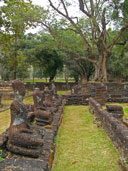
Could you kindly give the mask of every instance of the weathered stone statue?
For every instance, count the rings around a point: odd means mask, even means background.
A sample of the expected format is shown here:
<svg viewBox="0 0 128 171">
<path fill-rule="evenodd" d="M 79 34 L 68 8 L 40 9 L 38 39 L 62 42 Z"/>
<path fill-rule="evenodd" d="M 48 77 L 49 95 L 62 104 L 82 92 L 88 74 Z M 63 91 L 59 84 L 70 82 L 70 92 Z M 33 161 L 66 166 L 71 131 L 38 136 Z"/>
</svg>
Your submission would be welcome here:
<svg viewBox="0 0 128 171">
<path fill-rule="evenodd" d="M 50 91 L 48 87 L 45 87 L 43 94 L 44 97 L 43 106 L 50 110 L 52 113 L 56 112 L 58 110 L 58 106 L 56 102 L 55 104 L 55 101 L 52 99 L 55 99 L 55 95 L 54 97 L 53 93 L 51 89 Z"/>
<path fill-rule="evenodd" d="M 36 109 L 42 107 L 43 100 L 43 96 L 39 89 L 40 88 L 35 88 L 34 92 L 33 93 L 34 109 L 34 110 L 38 110 Z"/>
<path fill-rule="evenodd" d="M 53 95 L 56 95 L 57 93 L 56 87 L 53 79 L 51 82 L 51 88 Z"/>
<path fill-rule="evenodd" d="M 47 109 L 47 107 L 43 105 L 44 97 L 43 95 L 38 88 L 36 88 L 33 94 L 34 108 L 35 119 L 38 125 L 46 126 L 45 125 L 51 124 L 52 120 L 52 115 L 51 111 Z"/>
<path fill-rule="evenodd" d="M 52 102 L 55 106 L 60 106 L 62 103 L 62 97 L 57 95 L 57 91 L 55 85 L 54 80 L 51 81 L 51 86 L 52 98 Z M 55 105 L 55 104 L 56 104 L 57 105 Z"/>
<path fill-rule="evenodd" d="M 12 82 L 12 86 L 15 92 L 15 98 L 10 108 L 11 112 L 11 121 L 10 126 L 8 132 L 8 139 L 7 146 L 8 150 L 14 153 L 20 154 L 33 157 L 39 157 L 40 153 L 39 147 L 43 145 L 43 142 L 42 135 L 41 135 L 35 130 L 31 129 L 27 121 L 27 110 L 24 104 L 23 103 L 23 97 L 25 94 L 25 88 L 23 82 L 22 82 L 19 80 L 15 80 Z"/>
</svg>

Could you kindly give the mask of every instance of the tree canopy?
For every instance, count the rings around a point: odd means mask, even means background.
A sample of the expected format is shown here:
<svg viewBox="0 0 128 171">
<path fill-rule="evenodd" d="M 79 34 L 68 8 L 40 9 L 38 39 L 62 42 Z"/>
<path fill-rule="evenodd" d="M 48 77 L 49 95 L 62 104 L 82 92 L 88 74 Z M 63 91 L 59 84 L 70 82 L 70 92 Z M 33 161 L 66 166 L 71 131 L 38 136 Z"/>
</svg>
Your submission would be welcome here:
<svg viewBox="0 0 128 171">
<path fill-rule="evenodd" d="M 24 37 L 21 42 L 21 48 L 25 53 L 27 57 L 26 62 L 32 65 L 34 66 L 32 67 L 38 68 L 38 70 L 42 71 L 44 77 L 49 77 L 50 82 L 56 76 L 57 72 L 58 71 L 62 71 L 63 67 L 63 55 L 60 51 L 59 48 L 58 50 L 54 44 L 54 43 L 53 39 L 51 35 L 44 33 L 39 34 L 37 35 L 29 34 Z"/>
<path fill-rule="evenodd" d="M 112 55 L 112 50 L 115 45 L 120 42 L 121 36 L 127 31 L 128 27 L 128 13 L 126 8 L 127 0 L 123 2 L 119 0 L 118 1 L 108 0 L 109 1 L 101 0 L 97 1 L 93 0 L 87 0 L 65 1 L 62 0 L 58 1 L 48 0 L 50 5 L 51 9 L 47 11 L 45 16 L 45 20 L 42 21 L 42 25 L 47 29 L 58 43 L 59 48 L 60 48 L 73 55 L 75 58 L 85 60 L 93 63 L 95 70 L 94 80 L 107 81 L 107 61 Z M 67 41 L 69 40 L 65 39 L 64 35 L 67 30 L 74 32 L 76 36 L 81 38 L 81 46 L 84 46 L 80 51 L 83 53 L 79 53 L 78 48 L 76 52 L 76 50 L 66 43 Z M 70 9 L 74 7 L 75 5 L 81 14 L 81 16 L 77 16 L 76 17 L 77 13 L 71 13 Z M 115 32 L 113 37 L 111 40 L 109 33 L 109 28 L 112 28 L 113 26 L 112 32 Z M 78 45 L 74 42 L 74 47 Z M 61 33 L 63 29 L 63 34 Z M 51 14 L 52 9 L 53 13 Z M 51 20 L 48 19 L 51 18 Z M 63 36 L 63 41 L 62 39 Z"/>
<path fill-rule="evenodd" d="M 107 81 L 109 75 L 127 77 L 127 66 L 128 50 L 127 46 L 128 38 L 128 12 L 127 8 L 128 4 L 127 0 L 87 0 L 47 0 L 50 4 L 45 8 L 33 5 L 31 0 L 4 0 L 4 5 L 0 7 L 0 52 L 0 62 L 5 66 L 6 70 L 10 70 L 14 72 L 14 79 L 20 70 L 19 68 L 26 63 L 40 69 L 43 74 L 52 78 L 56 75 L 57 70 L 62 69 L 63 63 L 74 73 L 82 78 L 83 74 L 88 79 L 93 76 L 95 81 Z M 25 31 L 31 27 L 35 27 L 40 24 L 42 27 L 42 32 L 35 35 L 31 34 L 25 35 Z M 118 70 L 116 66 L 116 65 L 118 65 Z"/>
<path fill-rule="evenodd" d="M 0 7 L 1 12 L 0 23 L 1 28 L 0 31 L 0 39 L 1 45 L 0 47 L 2 56 L 6 58 L 4 58 L 4 65 L 5 63 L 5 61 L 7 62 L 6 65 L 10 66 L 12 69 L 14 73 L 14 80 L 16 77 L 18 64 L 23 58 L 23 54 L 19 49 L 20 40 L 23 35 L 27 29 L 33 26 L 34 27 L 38 20 L 39 15 L 38 14 L 38 7 L 31 4 L 33 3 L 29 0 L 26 1 L 22 0 L 5 0 L 4 3 L 4 5 Z M 5 59 L 9 59 L 7 60 L 6 61 Z"/>
</svg>

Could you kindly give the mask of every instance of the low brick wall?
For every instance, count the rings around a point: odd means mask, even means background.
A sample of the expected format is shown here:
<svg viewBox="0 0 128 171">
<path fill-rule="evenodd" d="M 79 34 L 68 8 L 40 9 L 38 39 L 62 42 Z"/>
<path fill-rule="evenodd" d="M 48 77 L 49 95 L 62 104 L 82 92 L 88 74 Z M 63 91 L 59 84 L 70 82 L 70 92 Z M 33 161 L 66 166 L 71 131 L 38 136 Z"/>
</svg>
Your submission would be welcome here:
<svg viewBox="0 0 128 171">
<path fill-rule="evenodd" d="M 109 102 L 115 102 L 124 103 L 128 103 L 128 83 L 123 84 L 115 83 L 104 83 L 104 85 L 106 88 L 106 100 Z M 82 94 L 87 96 L 89 95 L 91 97 L 95 97 L 96 93 L 96 87 L 98 87 L 102 85 L 102 83 L 88 83 L 84 85 L 77 85 L 76 83 L 70 82 L 67 84 L 63 82 L 55 82 L 56 89 L 60 91 L 61 90 L 74 90 L 71 92 L 75 94 L 72 95 L 81 95 L 82 97 Z M 31 82 L 26 82 L 25 85 L 26 89 L 29 90 L 34 90 L 35 87 L 40 88 L 41 92 L 43 90 L 45 86 L 51 87 L 51 83 L 38 82 L 34 84 L 30 83 Z M 1 83 L 0 84 L 0 88 L 4 88 L 11 87 L 10 83 L 7 83 L 3 82 Z M 12 94 L 8 94 L 9 98 L 13 98 Z M 4 96 L 3 98 L 5 98 Z"/>
<path fill-rule="evenodd" d="M 107 101 L 107 102 L 111 102 L 122 103 L 128 103 L 128 97 L 116 98 L 117 97 L 113 98 L 109 98 L 108 96 Z"/>
<path fill-rule="evenodd" d="M 29 83 L 31 82 L 26 82 L 25 85 L 26 88 L 30 90 L 34 90 L 34 88 L 38 88 L 42 91 L 46 85 L 47 86 L 50 87 L 51 85 L 51 83 L 39 82 L 34 83 L 36 84 Z M 76 85 L 76 83 L 70 82 L 68 84 L 61 82 L 55 82 L 56 89 L 59 90 L 71 90 L 74 85 Z"/>
<path fill-rule="evenodd" d="M 88 105 L 88 100 L 89 96 L 87 95 L 65 95 L 61 96 L 64 97 L 62 98 L 66 100 L 66 104 L 64 105 Z"/>
<path fill-rule="evenodd" d="M 84 95 L 80 94 L 82 95 L 78 94 L 73 94 L 75 95 L 62 95 L 63 99 L 66 99 L 66 104 L 64 105 L 88 105 L 89 104 L 88 100 L 90 96 L 88 95 Z M 115 98 L 111 99 L 107 98 L 106 101 L 109 102 L 125 103 L 128 103 L 128 98 Z"/>
<path fill-rule="evenodd" d="M 106 86 L 107 94 L 107 98 L 115 99 L 116 98 L 124 98 L 128 97 L 128 83 L 124 84 L 116 83 L 104 83 L 104 86 Z M 87 87 L 88 90 L 92 97 L 95 96 L 95 87 L 101 86 L 103 84 L 101 83 L 86 83 L 88 84 L 84 86 Z"/>
<path fill-rule="evenodd" d="M 91 97 L 95 98 L 96 96 L 96 91 L 97 87 L 103 86 L 103 84 L 106 88 L 106 99 L 108 102 L 112 102 L 127 103 L 128 101 L 128 84 L 126 83 L 127 84 L 111 83 L 88 83 L 84 85 L 78 85 L 73 87 L 73 90 L 74 94 L 85 94 L 90 96 Z"/>
<path fill-rule="evenodd" d="M 96 118 L 98 118 L 99 121 L 101 121 L 103 127 L 109 136 L 112 140 L 115 145 L 119 150 L 124 157 L 125 157 L 127 161 L 128 159 L 128 127 L 126 126 L 120 121 L 112 116 L 111 114 L 104 110 L 102 108 L 93 98 L 89 98 L 89 109 L 92 114 L 95 114 Z"/>
</svg>

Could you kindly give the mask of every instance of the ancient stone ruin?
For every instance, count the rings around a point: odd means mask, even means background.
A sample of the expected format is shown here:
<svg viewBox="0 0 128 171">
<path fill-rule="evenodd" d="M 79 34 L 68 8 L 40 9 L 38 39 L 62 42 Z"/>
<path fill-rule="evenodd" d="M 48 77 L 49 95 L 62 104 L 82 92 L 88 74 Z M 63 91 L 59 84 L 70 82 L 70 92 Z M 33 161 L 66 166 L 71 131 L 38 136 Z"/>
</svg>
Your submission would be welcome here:
<svg viewBox="0 0 128 171">
<path fill-rule="evenodd" d="M 106 110 L 114 117 L 118 119 L 122 119 L 124 115 L 123 107 L 119 105 L 106 105 Z"/>
<path fill-rule="evenodd" d="M 39 134 L 39 132 L 37 132 L 30 127 L 27 121 L 27 110 L 24 104 L 23 103 L 23 98 L 25 94 L 25 87 L 23 83 L 19 80 L 15 80 L 12 82 L 12 86 L 15 92 L 15 98 L 10 108 L 11 110 L 11 123 L 8 132 L 8 139 L 7 146 L 8 150 L 14 153 L 35 157 L 39 157 L 40 153 L 39 147 L 43 145 L 43 135 Z"/>
<path fill-rule="evenodd" d="M 96 87 L 95 95 L 95 98 L 98 103 L 102 105 L 105 105 L 106 101 L 107 91 L 106 93 L 106 88 L 104 84 L 102 84 Z"/>
<path fill-rule="evenodd" d="M 113 83 L 87 83 L 84 85 L 77 85 L 72 87 L 72 94 L 73 96 L 77 95 L 81 95 L 81 97 L 86 95 L 87 96 L 95 98 L 95 99 L 97 99 L 101 97 L 99 92 L 100 88 L 99 88 L 99 90 L 96 88 L 99 87 L 101 87 L 101 89 L 103 88 L 102 87 L 102 86 L 105 87 L 106 91 L 105 93 L 105 90 L 103 90 L 104 92 L 103 97 L 106 93 L 106 100 L 108 102 L 112 102 L 127 103 L 128 101 L 128 85 L 127 83 L 123 84 Z M 98 98 L 96 97 L 94 96 L 99 96 Z M 97 91 L 97 95 L 96 95 L 96 91 Z M 101 96 L 103 94 L 101 93 Z M 103 91 L 101 90 L 101 92 L 102 92 Z"/>
<path fill-rule="evenodd" d="M 46 85 L 41 92 L 39 88 L 35 88 L 33 95 L 33 104 L 24 104 L 23 99 L 25 95 L 25 87 L 23 83 L 19 80 L 15 80 L 12 82 L 12 86 L 15 93 L 15 98 L 13 102 L 10 107 L 11 119 L 10 127 L 0 137 L 0 147 L 4 152 L 5 161 L 0 164 L 0 170 L 17 170 L 17 169 L 26 171 L 31 170 L 38 171 L 42 170 L 46 171 L 50 170 L 54 156 L 55 147 L 54 143 L 54 139 L 62 119 L 62 114 L 64 106 L 64 102 L 63 98 L 66 98 L 66 105 L 86 105 L 90 104 L 90 112 L 95 115 L 102 124 L 101 124 L 122 154 L 128 159 L 128 145 L 127 141 L 128 133 L 128 119 L 123 119 L 124 112 L 122 107 L 118 105 L 106 105 L 106 110 L 102 110 L 102 105 L 105 105 L 106 101 L 114 100 L 111 98 L 118 97 L 120 101 L 122 97 L 117 96 L 116 91 L 112 97 L 112 90 L 110 96 L 110 89 L 106 88 L 106 85 L 100 84 L 95 85 L 97 86 L 87 84 L 76 87 L 72 90 L 72 94 L 62 97 L 57 95 L 57 91 L 53 82 L 50 89 Z M 124 100 L 128 100 L 123 98 Z"/>
<path fill-rule="evenodd" d="M 57 133 L 61 121 L 61 117 L 63 110 L 64 105 L 63 100 L 53 93 L 53 90 L 50 90 L 46 87 L 42 93 L 37 87 L 34 91 L 33 96 L 34 104 L 24 104 L 23 99 L 25 95 L 25 88 L 24 83 L 19 80 L 15 80 L 12 82 L 12 86 L 15 93 L 15 98 L 10 107 L 11 118 L 11 122 L 9 127 L 6 132 L 3 133 L 0 137 L 0 148 L 4 151 L 3 156 L 4 154 L 5 159 L 0 165 L 0 170 L 5 170 L 11 168 L 12 170 L 16 170 L 16 168 L 27 171 L 30 170 L 49 170 L 52 164 L 54 153 L 54 137 Z M 32 163 L 36 164 L 34 167 Z M 38 158 L 35 160 L 32 158 Z"/>
<path fill-rule="evenodd" d="M 37 87 L 34 91 L 33 95 L 34 105 L 34 111 L 35 119 L 38 125 L 43 125 L 41 126 L 49 125 L 51 124 L 53 119 L 52 116 L 52 111 L 51 113 L 50 109 L 47 108 L 46 103 L 45 101 L 45 107 L 43 104 L 45 100 L 45 98 L 43 94 L 43 92 L 42 94 L 38 88 Z M 48 105 L 50 103 L 49 101 Z"/>
<path fill-rule="evenodd" d="M 4 83 L 0 83 L 0 92 L 2 92 L 2 99 L 4 99 L 5 100 L 14 98 L 14 94 L 11 84 L 7 82 L 2 82 Z"/>
<path fill-rule="evenodd" d="M 128 142 L 127 144 L 128 138 L 128 125 L 123 122 L 116 116 L 115 118 L 116 113 L 112 114 L 108 112 L 111 111 L 116 111 L 114 110 L 121 111 L 122 111 L 122 108 L 119 106 L 107 106 L 107 109 L 108 111 L 102 109 L 102 107 L 95 99 L 91 98 L 89 98 L 89 104 L 90 112 L 95 115 L 96 119 L 100 122 L 101 122 L 102 127 L 104 128 L 106 132 L 112 140 L 114 144 L 118 149 L 122 155 L 126 162 L 128 159 Z M 128 167 L 123 165 L 123 164 L 120 160 L 121 167 L 124 167 L 125 170 L 128 170 Z M 118 113 L 117 111 L 117 115 L 118 115 Z"/>
</svg>

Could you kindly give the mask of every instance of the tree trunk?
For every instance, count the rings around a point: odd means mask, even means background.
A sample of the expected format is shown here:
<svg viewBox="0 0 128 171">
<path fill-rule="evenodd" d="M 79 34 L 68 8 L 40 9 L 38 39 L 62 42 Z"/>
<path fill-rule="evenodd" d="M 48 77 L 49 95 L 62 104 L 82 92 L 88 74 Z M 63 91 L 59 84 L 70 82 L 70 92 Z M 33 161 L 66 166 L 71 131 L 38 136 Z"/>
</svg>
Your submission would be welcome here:
<svg viewBox="0 0 128 171">
<path fill-rule="evenodd" d="M 99 60 L 95 65 L 94 63 L 95 70 L 94 80 L 93 78 L 94 81 L 106 82 L 107 80 L 107 71 L 106 64 L 107 56 L 105 55 L 101 56 L 99 56 Z"/>
<path fill-rule="evenodd" d="M 81 83 L 84 84 L 88 83 L 87 82 L 87 77 L 84 75 L 82 75 L 81 79 Z"/>
<path fill-rule="evenodd" d="M 17 75 L 17 35 L 15 33 L 15 46 L 14 59 L 14 81 L 16 79 Z"/>
<path fill-rule="evenodd" d="M 50 76 L 49 81 L 50 83 L 53 79 L 54 80 L 55 75 L 51 75 L 53 76 Z"/>
<path fill-rule="evenodd" d="M 16 79 L 17 69 L 16 57 L 15 56 L 14 68 L 14 81 Z"/>
</svg>

